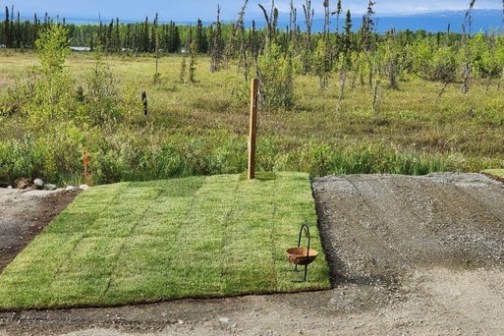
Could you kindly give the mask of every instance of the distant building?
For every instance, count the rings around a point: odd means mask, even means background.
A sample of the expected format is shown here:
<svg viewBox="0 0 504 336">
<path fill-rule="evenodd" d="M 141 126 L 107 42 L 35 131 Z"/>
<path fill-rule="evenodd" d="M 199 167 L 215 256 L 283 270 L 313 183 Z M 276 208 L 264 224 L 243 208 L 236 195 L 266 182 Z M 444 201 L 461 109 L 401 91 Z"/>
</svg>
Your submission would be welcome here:
<svg viewBox="0 0 504 336">
<path fill-rule="evenodd" d="M 69 48 L 73 51 L 82 52 L 91 51 L 91 48 L 89 47 L 80 47 L 72 46 Z"/>
</svg>

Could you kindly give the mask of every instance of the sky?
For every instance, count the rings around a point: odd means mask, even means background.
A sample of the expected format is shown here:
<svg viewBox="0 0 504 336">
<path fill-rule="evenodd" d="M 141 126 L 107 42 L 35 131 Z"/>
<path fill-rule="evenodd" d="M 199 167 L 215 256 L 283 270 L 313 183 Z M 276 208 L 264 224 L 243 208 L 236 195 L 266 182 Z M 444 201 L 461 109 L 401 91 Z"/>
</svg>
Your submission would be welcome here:
<svg viewBox="0 0 504 336">
<path fill-rule="evenodd" d="M 16 12 L 20 11 L 23 16 L 31 16 L 35 13 L 43 15 L 46 11 L 52 17 L 58 16 L 69 18 L 76 17 L 108 19 L 118 17 L 123 20 L 144 20 L 146 16 L 152 19 L 157 12 L 161 21 L 191 22 L 199 18 L 206 22 L 215 20 L 217 4 L 221 6 L 221 19 L 226 20 L 234 20 L 244 1 L 236 0 L 167 0 L 163 1 L 149 0 L 76 0 L 72 1 L 66 0 L 0 0 L 0 8 L 14 6 Z M 469 0 L 373 0 L 377 2 L 374 7 L 377 15 L 395 14 L 410 14 L 449 10 L 466 10 L 469 5 Z M 246 19 L 256 19 L 262 16 L 258 4 L 262 4 L 265 8 L 270 8 L 272 0 L 249 0 Z M 349 9 L 353 15 L 362 14 L 366 9 L 368 0 L 341 0 L 345 11 Z M 477 0 L 475 8 L 480 9 L 502 9 L 502 1 L 496 0 Z M 289 0 L 276 0 L 275 4 L 281 13 L 289 13 Z M 322 0 L 312 0 L 317 17 L 323 14 Z M 302 5 L 306 0 L 295 0 L 294 4 L 298 9 L 298 19 L 302 20 Z M 330 0 L 331 7 L 335 7 L 337 0 Z"/>
</svg>

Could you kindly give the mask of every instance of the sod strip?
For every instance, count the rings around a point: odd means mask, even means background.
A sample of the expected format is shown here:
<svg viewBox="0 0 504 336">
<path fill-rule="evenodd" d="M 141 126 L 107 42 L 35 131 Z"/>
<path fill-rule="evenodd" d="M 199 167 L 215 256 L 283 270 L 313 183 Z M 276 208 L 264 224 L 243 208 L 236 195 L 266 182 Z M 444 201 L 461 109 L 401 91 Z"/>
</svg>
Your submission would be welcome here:
<svg viewBox="0 0 504 336">
<path fill-rule="evenodd" d="M 41 233 L 0 275 L 0 310 L 14 309 L 112 305 L 157 301 L 188 297 L 213 297 L 257 293 L 268 293 L 330 288 L 328 272 L 316 226 L 315 207 L 307 174 L 293 173 L 271 173 L 251 182 L 238 175 L 226 175 L 145 182 L 124 183 L 95 187 L 82 194 Z M 299 272 L 294 272 L 285 255 L 285 249 L 296 246 L 300 225 L 306 221 L 311 227 L 311 245 L 321 253 L 309 269 L 307 282 L 296 282 L 302 275 L 302 266 Z M 304 236 L 302 246 L 308 244 Z"/>
<path fill-rule="evenodd" d="M 480 173 L 482 173 L 494 179 L 504 183 L 504 169 L 486 169 L 488 170 L 484 170 Z"/>
</svg>

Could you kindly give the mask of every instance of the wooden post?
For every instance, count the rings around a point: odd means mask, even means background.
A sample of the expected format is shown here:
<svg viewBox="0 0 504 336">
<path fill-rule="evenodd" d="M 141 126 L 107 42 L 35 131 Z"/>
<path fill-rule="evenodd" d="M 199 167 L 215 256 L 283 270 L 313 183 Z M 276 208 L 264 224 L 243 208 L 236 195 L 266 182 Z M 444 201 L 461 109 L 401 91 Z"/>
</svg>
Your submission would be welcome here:
<svg viewBox="0 0 504 336">
<path fill-rule="evenodd" d="M 91 162 L 91 157 L 90 153 L 86 150 L 84 152 L 83 158 L 84 178 L 84 183 L 88 185 L 92 184 L 91 183 L 90 164 Z"/>
<path fill-rule="evenodd" d="M 248 150 L 248 179 L 255 179 L 255 171 L 256 149 L 256 142 L 257 120 L 258 101 L 259 81 L 257 78 L 253 78 L 251 85 L 251 97 L 250 118 Z"/>
<path fill-rule="evenodd" d="M 148 112 L 148 104 L 147 95 L 146 91 L 143 91 L 141 95 L 142 102 L 143 106 L 143 111 L 145 116 L 147 116 Z"/>
</svg>

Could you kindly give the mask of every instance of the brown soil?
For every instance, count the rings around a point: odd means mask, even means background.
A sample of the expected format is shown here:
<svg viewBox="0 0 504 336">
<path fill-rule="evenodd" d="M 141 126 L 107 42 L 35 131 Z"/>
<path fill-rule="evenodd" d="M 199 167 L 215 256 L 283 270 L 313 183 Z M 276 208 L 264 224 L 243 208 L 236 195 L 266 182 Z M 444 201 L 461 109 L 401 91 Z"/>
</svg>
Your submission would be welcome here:
<svg viewBox="0 0 504 336">
<path fill-rule="evenodd" d="M 321 178 L 313 181 L 313 189 L 319 215 L 319 224 L 333 279 L 334 289 L 328 291 L 282 295 L 254 296 L 208 300 L 182 300 L 155 304 L 109 308 L 48 311 L 28 311 L 0 314 L 0 336 L 9 335 L 113 335 L 261 335 L 266 336 L 293 335 L 501 335 L 504 327 L 504 185 L 478 174 L 436 174 L 424 177 L 382 176 L 345 176 Z M 43 217 L 34 213 L 33 207 L 28 206 L 32 218 Z M 0 201 L 0 212 L 6 207 Z"/>
<path fill-rule="evenodd" d="M 61 191 L 55 192 L 28 190 L 6 189 L 0 189 L 0 266 L 0 273 L 11 260 L 58 214 L 68 206 L 73 200 L 77 194 L 76 192 L 65 192 Z"/>
</svg>

